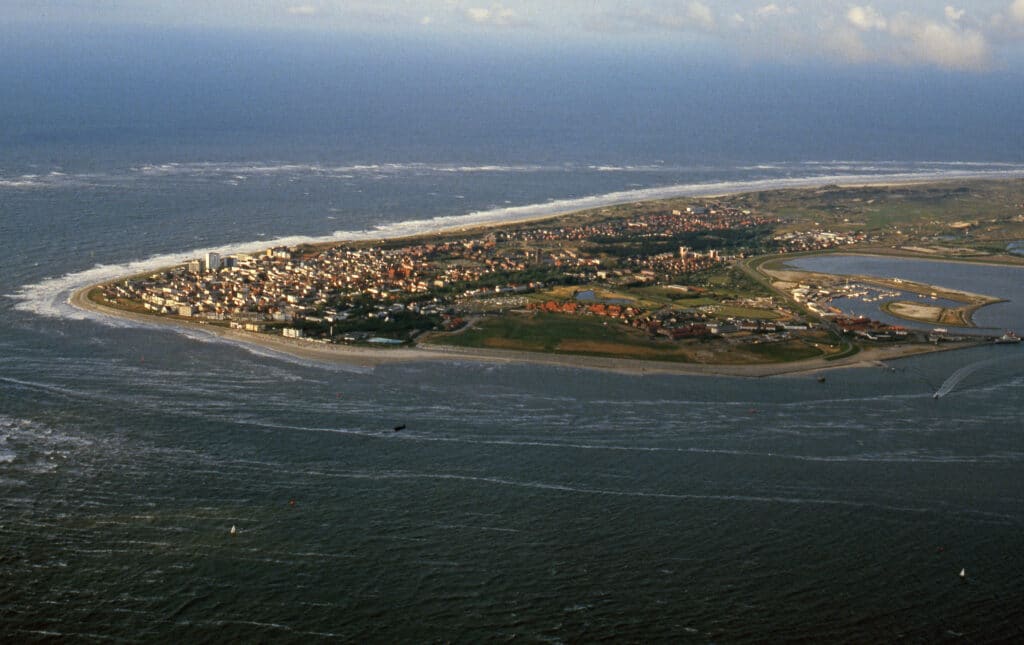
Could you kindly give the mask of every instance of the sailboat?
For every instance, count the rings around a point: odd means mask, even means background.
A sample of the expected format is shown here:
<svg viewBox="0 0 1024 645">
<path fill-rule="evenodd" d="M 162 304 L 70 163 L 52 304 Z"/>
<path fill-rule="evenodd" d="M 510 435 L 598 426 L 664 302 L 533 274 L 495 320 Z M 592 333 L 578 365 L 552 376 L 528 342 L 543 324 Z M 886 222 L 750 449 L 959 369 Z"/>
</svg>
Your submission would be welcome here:
<svg viewBox="0 0 1024 645">
<path fill-rule="evenodd" d="M 963 580 L 966 578 L 966 573 L 965 568 L 962 568 L 959 574 L 960 579 Z"/>
</svg>

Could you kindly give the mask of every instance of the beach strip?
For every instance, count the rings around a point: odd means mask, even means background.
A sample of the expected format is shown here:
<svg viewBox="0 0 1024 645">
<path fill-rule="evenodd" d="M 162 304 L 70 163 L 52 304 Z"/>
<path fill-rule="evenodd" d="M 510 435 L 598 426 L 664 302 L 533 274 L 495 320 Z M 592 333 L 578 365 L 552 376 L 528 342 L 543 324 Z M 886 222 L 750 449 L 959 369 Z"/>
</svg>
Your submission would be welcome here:
<svg viewBox="0 0 1024 645">
<path fill-rule="evenodd" d="M 241 343 L 308 360 L 373 368 L 385 364 L 438 361 L 544 365 L 578 369 L 606 371 L 632 375 L 659 374 L 726 376 L 753 378 L 808 374 L 839 368 L 877 368 L 886 362 L 910 356 L 976 346 L 977 342 L 951 343 L 940 345 L 896 344 L 864 349 L 853 355 L 833 360 L 816 358 L 792 362 L 736 365 L 683 363 L 578 355 L 427 345 L 411 347 L 379 348 L 333 344 L 245 331 L 161 316 L 135 313 L 101 305 L 91 300 L 87 295 L 99 285 L 91 285 L 73 292 L 68 304 L 85 311 L 171 329 L 187 329 L 204 333 L 231 343 Z"/>
</svg>

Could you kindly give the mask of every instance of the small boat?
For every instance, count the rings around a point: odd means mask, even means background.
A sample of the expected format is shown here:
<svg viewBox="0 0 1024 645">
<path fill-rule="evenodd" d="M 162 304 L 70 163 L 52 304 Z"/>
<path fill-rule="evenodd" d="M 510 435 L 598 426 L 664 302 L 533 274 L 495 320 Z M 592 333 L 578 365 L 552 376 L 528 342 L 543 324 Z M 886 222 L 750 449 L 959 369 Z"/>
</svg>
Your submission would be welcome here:
<svg viewBox="0 0 1024 645">
<path fill-rule="evenodd" d="M 959 573 L 959 578 L 963 581 L 966 577 L 966 573 L 965 568 L 962 568 Z"/>
<path fill-rule="evenodd" d="M 394 427 L 394 431 L 397 432 L 405 429 L 406 427 L 405 423 Z"/>
<path fill-rule="evenodd" d="M 826 381 L 826 377 L 822 375 L 817 377 L 817 381 L 820 383 L 824 383 Z"/>
<path fill-rule="evenodd" d="M 232 525 L 229 532 L 231 536 L 236 536 L 238 532 L 236 526 Z"/>
<path fill-rule="evenodd" d="M 995 339 L 995 344 L 1016 344 L 1022 342 L 1021 336 L 1020 338 L 1014 331 L 1008 330 L 1001 336 Z"/>
</svg>

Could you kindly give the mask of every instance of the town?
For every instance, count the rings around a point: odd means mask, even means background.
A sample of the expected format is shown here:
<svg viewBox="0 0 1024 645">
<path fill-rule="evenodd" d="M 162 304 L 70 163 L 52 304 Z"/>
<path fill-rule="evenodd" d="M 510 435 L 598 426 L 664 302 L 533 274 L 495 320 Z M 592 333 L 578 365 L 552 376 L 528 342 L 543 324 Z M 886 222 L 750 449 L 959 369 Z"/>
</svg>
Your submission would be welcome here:
<svg viewBox="0 0 1024 645">
<path fill-rule="evenodd" d="M 408 341 L 427 330 L 453 330 L 496 298 L 534 294 L 531 300 L 510 301 L 524 309 L 601 315 L 675 339 L 713 334 L 741 326 L 752 330 L 783 331 L 783 325 L 757 320 L 719 320 L 702 310 L 659 307 L 654 311 L 635 304 L 594 302 L 587 307 L 543 297 L 547 290 L 560 285 L 595 285 L 624 289 L 640 286 L 687 285 L 689 276 L 731 265 L 736 259 L 758 253 L 830 248 L 859 241 L 862 237 L 826 232 L 771 235 L 780 220 L 716 201 L 678 208 L 625 208 L 625 215 L 604 210 L 581 222 L 561 223 L 559 219 L 481 231 L 471 235 L 437 234 L 433 238 L 377 244 L 339 244 L 326 247 L 268 248 L 262 254 L 221 256 L 212 252 L 166 271 L 107 284 L 102 291 L 106 303 L 139 307 L 148 312 L 296 338 L 334 342 L 375 340 Z M 780 309 L 769 297 L 762 299 L 771 311 Z M 696 295 L 700 287 L 678 287 Z M 782 312 L 782 319 L 799 317 Z"/>
</svg>

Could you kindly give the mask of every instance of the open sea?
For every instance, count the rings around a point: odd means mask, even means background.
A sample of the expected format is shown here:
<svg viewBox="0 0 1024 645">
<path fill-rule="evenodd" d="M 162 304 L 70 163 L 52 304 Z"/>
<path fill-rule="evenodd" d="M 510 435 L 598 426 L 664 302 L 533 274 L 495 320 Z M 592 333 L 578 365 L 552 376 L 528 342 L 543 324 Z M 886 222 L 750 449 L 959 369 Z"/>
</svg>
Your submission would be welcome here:
<svg viewBox="0 0 1024 645">
<path fill-rule="evenodd" d="M 1024 346 L 986 347 L 829 372 L 824 383 L 808 375 L 746 380 L 726 377 L 632 376 L 551 366 L 417 362 L 368 369 L 315 363 L 216 340 L 201 333 L 112 320 L 72 309 L 66 299 L 75 288 L 207 251 L 245 251 L 308 240 L 379 237 L 662 196 L 860 180 L 1023 175 L 1021 83 L 964 80 L 978 108 L 954 84 L 926 80 L 893 99 L 900 78 L 883 81 L 878 118 L 898 100 L 927 115 L 875 119 L 864 111 L 869 78 L 844 79 L 842 83 L 805 74 L 768 98 L 757 98 L 776 84 L 755 69 L 731 77 L 696 72 L 658 87 L 648 77 L 620 73 L 602 77 L 601 92 L 622 90 L 606 109 L 597 109 L 596 68 L 566 64 L 529 80 L 506 103 L 508 89 L 485 74 L 491 59 L 454 70 L 399 58 L 377 64 L 406 74 L 400 88 L 372 82 L 383 72 L 357 58 L 300 79 L 242 59 L 156 71 L 141 81 L 132 65 L 110 70 L 117 51 L 4 70 L 16 98 L 0 106 L 0 640 L 345 642 L 995 642 L 1024 640 Z M 807 91 L 819 82 L 836 93 L 819 115 L 826 125 L 808 133 Z M 269 69 L 244 93 L 225 79 Z M 743 100 L 715 112 L 702 107 L 737 92 Z M 569 77 L 585 79 L 564 94 L 565 106 L 551 97 Z M 165 107 L 170 94 L 193 96 L 184 111 Z M 1024 281 L 1000 295 L 1020 302 Z"/>
</svg>

